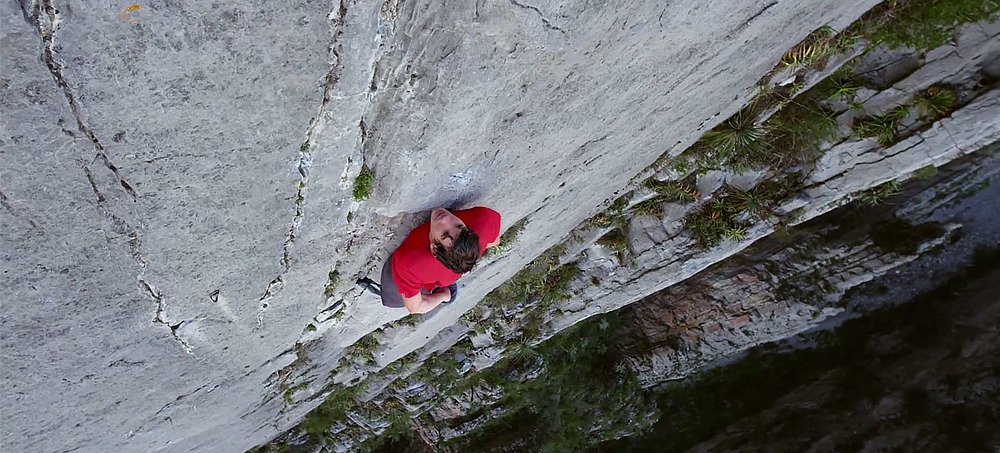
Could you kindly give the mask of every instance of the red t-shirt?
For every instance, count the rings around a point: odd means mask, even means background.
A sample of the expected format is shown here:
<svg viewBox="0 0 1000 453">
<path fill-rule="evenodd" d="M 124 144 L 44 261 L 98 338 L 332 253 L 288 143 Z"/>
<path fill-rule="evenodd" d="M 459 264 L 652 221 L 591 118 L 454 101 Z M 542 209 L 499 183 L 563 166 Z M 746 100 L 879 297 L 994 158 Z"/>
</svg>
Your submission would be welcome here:
<svg viewBox="0 0 1000 453">
<path fill-rule="evenodd" d="M 430 250 L 429 230 L 430 226 L 429 222 L 416 227 L 392 254 L 392 275 L 400 293 L 405 297 L 413 297 L 420 293 L 421 288 L 430 291 L 437 287 L 445 287 L 455 282 L 460 276 L 447 268 L 434 257 Z M 480 254 L 485 251 L 486 245 L 494 241 L 499 237 L 501 222 L 500 213 L 485 207 L 475 207 L 468 209 L 450 212 L 458 217 L 474 232 L 478 235 Z"/>
</svg>

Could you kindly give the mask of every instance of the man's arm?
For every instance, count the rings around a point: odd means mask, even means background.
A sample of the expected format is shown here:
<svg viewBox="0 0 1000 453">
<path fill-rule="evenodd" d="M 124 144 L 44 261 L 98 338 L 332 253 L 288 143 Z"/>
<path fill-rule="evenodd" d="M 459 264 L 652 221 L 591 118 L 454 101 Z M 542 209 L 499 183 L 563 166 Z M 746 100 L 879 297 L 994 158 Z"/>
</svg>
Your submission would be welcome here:
<svg viewBox="0 0 1000 453">
<path fill-rule="evenodd" d="M 404 297 L 403 300 L 404 305 L 411 314 L 417 314 L 429 312 L 435 308 L 443 302 L 450 300 L 451 294 L 449 289 L 446 287 L 440 289 L 434 293 L 428 294 L 419 293 L 411 298 Z"/>
</svg>

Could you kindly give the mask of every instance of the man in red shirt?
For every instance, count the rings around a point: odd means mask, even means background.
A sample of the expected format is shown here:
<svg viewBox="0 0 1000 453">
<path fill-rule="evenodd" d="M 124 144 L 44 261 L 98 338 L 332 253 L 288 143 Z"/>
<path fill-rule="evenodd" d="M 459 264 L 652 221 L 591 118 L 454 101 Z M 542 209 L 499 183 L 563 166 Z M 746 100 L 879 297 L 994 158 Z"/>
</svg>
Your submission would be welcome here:
<svg viewBox="0 0 1000 453">
<path fill-rule="evenodd" d="M 384 306 L 397 308 L 404 307 L 411 313 L 426 313 L 441 304 L 453 301 L 457 293 L 456 280 L 464 273 L 471 271 L 486 248 L 496 245 L 500 233 L 501 219 L 499 213 L 483 206 L 468 209 L 451 211 L 443 208 L 432 209 L 430 221 L 415 228 L 392 254 L 384 266 L 381 275 L 381 297 Z"/>
</svg>

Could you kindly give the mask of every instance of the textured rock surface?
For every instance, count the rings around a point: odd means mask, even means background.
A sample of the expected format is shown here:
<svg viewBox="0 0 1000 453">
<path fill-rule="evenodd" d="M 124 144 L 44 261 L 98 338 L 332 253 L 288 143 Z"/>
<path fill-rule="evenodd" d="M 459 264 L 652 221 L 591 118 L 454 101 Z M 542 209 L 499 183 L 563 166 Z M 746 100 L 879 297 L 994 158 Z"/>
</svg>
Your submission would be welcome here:
<svg viewBox="0 0 1000 453">
<path fill-rule="evenodd" d="M 628 220 L 629 255 L 624 260 L 598 239 L 612 228 L 577 228 L 560 257 L 580 267 L 584 274 L 574 279 L 571 299 L 544 313 L 543 337 L 597 313 L 614 310 L 652 294 L 647 302 L 634 307 L 633 320 L 644 332 L 646 347 L 631 361 L 646 386 L 682 377 L 720 359 L 761 343 L 776 340 L 819 325 L 844 308 L 835 304 L 845 291 L 913 260 L 916 253 L 943 244 L 952 228 L 967 231 L 965 215 L 941 207 L 988 182 L 999 168 L 987 149 L 971 160 L 961 157 L 978 151 L 999 137 L 996 85 L 981 76 L 981 69 L 998 55 L 996 26 L 969 25 L 975 39 L 959 35 L 967 65 L 941 58 L 938 49 L 921 56 L 919 70 L 896 77 L 894 83 L 911 87 L 904 91 L 889 87 L 881 92 L 872 91 L 860 98 L 860 107 L 873 114 L 911 100 L 914 91 L 942 81 L 962 86 L 961 108 L 942 121 L 917 120 L 899 143 L 884 148 L 873 140 L 852 137 L 848 126 L 857 114 L 843 106 L 839 121 L 843 130 L 812 169 L 804 191 L 778 210 L 797 213 L 797 223 L 837 210 L 830 221 L 840 222 L 846 211 L 838 207 L 865 196 L 865 189 L 889 181 L 909 181 L 933 168 L 959 158 L 958 170 L 949 170 L 947 179 L 936 178 L 934 187 L 918 182 L 920 200 L 893 199 L 891 205 L 900 209 L 901 216 L 918 225 L 930 217 L 945 224 L 932 227 L 934 234 L 896 233 L 913 236 L 912 252 L 881 250 L 864 234 L 871 225 L 859 223 L 858 236 L 837 245 L 794 244 L 784 251 L 769 250 L 768 265 L 749 262 L 738 255 L 748 247 L 770 247 L 755 241 L 773 231 L 775 221 L 752 227 L 747 239 L 701 250 L 682 227 L 686 216 L 697 206 L 666 203 L 662 218 L 636 216 Z M 478 370 L 495 364 L 518 335 L 532 336 L 525 322 L 536 300 L 518 307 L 480 315 L 441 334 L 431 343 L 437 351 L 468 337 L 471 343 L 454 347 L 472 360 L 460 360 Z M 496 408 L 484 413 L 458 397 L 435 403 L 435 392 L 383 394 L 421 402 L 417 412 L 433 404 L 464 407 L 472 414 L 452 415 L 432 414 L 444 439 L 464 436 L 498 414 Z M 697 180 L 702 202 L 724 183 L 753 185 L 760 174 L 735 176 L 712 170 Z M 638 186 L 626 196 L 629 206 L 650 198 L 650 191 Z M 725 268 L 712 270 L 712 265 L 727 259 Z M 479 332 L 483 324 L 491 326 L 486 333 Z M 396 378 L 379 376 L 375 382 Z M 654 288 L 668 288 L 659 294 Z"/>
<path fill-rule="evenodd" d="M 415 213 L 440 204 L 488 204 L 503 213 L 505 225 L 528 218 L 518 248 L 463 280 L 463 300 L 388 338 L 377 360 L 383 365 L 424 345 L 447 347 L 465 332 L 447 329 L 482 297 L 589 216 L 662 153 L 677 154 L 751 98 L 748 89 L 793 45 L 824 23 L 842 29 L 876 1 L 785 3 L 726 2 L 698 5 L 639 2 L 621 8 L 582 2 L 530 5 L 519 1 L 455 4 L 388 1 L 187 3 L 160 0 L 134 8 L 98 2 L 3 2 L 0 161 L 3 288 L 0 343 L 4 355 L 1 446 L 12 451 L 242 451 L 285 430 L 319 400 L 287 405 L 275 396 L 280 371 L 301 358 L 295 343 L 313 340 L 311 368 L 296 371 L 308 397 L 317 396 L 344 347 L 404 313 L 388 311 L 348 286 L 355 276 L 373 271 L 419 218 Z M 678 281 L 737 251 L 738 247 L 672 265 L 644 257 L 643 261 L 663 271 L 628 280 L 611 297 L 608 285 L 585 297 L 599 301 L 553 324 L 556 330 L 594 313 L 615 309 Z M 996 95 L 962 110 L 981 122 L 939 126 L 976 144 L 996 128 Z M 376 172 L 374 196 L 361 204 L 351 200 L 351 184 L 364 165 Z M 851 177 L 870 182 L 906 170 L 887 167 Z M 814 194 L 817 213 L 843 196 L 821 191 Z M 934 128 L 922 136 L 925 146 L 946 138 Z M 342 277 L 339 286 L 328 277 L 335 268 Z"/>
</svg>

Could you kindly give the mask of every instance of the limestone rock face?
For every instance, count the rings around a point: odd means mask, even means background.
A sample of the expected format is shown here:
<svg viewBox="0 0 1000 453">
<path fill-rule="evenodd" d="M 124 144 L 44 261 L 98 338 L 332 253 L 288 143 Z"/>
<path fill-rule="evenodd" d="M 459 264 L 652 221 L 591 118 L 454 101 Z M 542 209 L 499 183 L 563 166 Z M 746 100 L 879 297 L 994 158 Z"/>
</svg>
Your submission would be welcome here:
<svg viewBox="0 0 1000 453">
<path fill-rule="evenodd" d="M 762 3 L 749 1 L 700 4 L 633 2 L 623 6 L 582 1 L 553 3 L 349 1 L 331 2 L 156 2 L 121 5 L 93 1 L 24 0 L 2 3 L 0 77 L 0 265 L 3 269 L 0 344 L 3 354 L 0 446 L 9 451 L 150 452 L 196 451 L 241 452 L 284 432 L 321 400 L 327 379 L 347 345 L 405 314 L 388 310 L 350 285 L 357 276 L 372 275 L 428 207 L 487 204 L 504 214 L 504 228 L 526 218 L 517 248 L 463 279 L 462 299 L 410 329 L 389 330 L 375 361 L 382 366 L 419 348 L 445 349 L 467 333 L 451 326 L 485 295 L 595 212 L 662 154 L 676 155 L 751 99 L 751 87 L 791 47 L 825 23 L 840 30 L 878 2 L 873 0 Z M 557 331 L 593 314 L 619 308 L 689 276 L 740 250 L 739 246 L 679 261 L 665 255 L 677 225 L 633 225 L 649 237 L 642 260 L 651 272 L 608 276 L 607 284 L 580 290 L 582 303 L 551 324 Z M 997 101 L 994 93 L 960 111 L 973 119 L 941 125 L 915 139 L 943 161 L 971 151 L 966 147 L 930 147 L 957 136 L 970 146 L 997 139 Z M 856 173 L 834 171 L 808 194 L 812 216 L 827 211 L 846 197 L 837 191 L 861 189 L 929 162 L 914 158 Z M 373 194 L 362 202 L 351 196 L 354 180 L 363 170 L 375 172 Z M 353 381 L 363 373 L 349 368 L 336 375 L 339 382 Z M 280 396 L 293 380 L 301 391 L 289 402 Z M 591 248 L 593 270 L 609 258 Z M 891 154 L 906 155 L 907 141 Z"/>
</svg>

